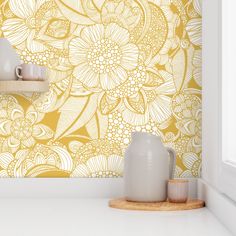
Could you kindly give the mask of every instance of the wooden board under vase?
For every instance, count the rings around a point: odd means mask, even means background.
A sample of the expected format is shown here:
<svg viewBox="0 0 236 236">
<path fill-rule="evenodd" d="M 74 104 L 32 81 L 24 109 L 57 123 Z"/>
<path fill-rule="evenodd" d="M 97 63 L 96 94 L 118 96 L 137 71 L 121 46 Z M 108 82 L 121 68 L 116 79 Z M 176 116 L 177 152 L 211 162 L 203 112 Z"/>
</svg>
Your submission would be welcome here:
<svg viewBox="0 0 236 236">
<path fill-rule="evenodd" d="M 128 201 L 123 198 L 119 198 L 121 199 L 114 199 L 109 201 L 109 205 L 112 209 L 113 208 L 128 210 L 133 210 L 152 211 L 176 211 L 191 210 L 195 209 L 202 208 L 205 206 L 205 202 L 201 200 L 190 200 L 185 203 L 171 203 L 167 201 L 165 202 L 164 202 L 144 203 Z"/>
<path fill-rule="evenodd" d="M 18 81 L 13 80 L 11 81 L 0 81 L 0 93 L 11 93 L 30 92 L 45 92 L 49 91 L 49 82 L 47 81 L 28 81 L 16 80 Z"/>
</svg>

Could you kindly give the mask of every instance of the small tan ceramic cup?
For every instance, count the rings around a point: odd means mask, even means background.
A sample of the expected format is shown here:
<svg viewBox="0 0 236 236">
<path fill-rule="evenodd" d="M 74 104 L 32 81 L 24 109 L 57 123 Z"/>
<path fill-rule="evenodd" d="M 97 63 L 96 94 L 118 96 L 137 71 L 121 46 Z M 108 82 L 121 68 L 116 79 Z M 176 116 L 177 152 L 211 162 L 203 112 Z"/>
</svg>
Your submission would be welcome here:
<svg viewBox="0 0 236 236">
<path fill-rule="evenodd" d="M 173 179 L 168 181 L 168 199 L 170 202 L 177 203 L 183 203 L 187 202 L 188 198 L 188 180 L 180 179 Z"/>
</svg>

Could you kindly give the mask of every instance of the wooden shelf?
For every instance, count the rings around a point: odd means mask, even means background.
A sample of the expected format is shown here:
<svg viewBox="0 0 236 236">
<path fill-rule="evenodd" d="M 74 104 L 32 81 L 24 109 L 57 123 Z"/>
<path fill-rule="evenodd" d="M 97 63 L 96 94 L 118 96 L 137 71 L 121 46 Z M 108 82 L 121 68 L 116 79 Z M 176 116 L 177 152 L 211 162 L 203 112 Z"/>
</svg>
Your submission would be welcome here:
<svg viewBox="0 0 236 236">
<path fill-rule="evenodd" d="M 114 208 L 126 210 L 133 210 L 152 211 L 176 211 L 191 210 L 200 208 L 204 207 L 205 203 L 201 200 L 190 200 L 185 203 L 171 203 L 167 201 L 165 202 L 144 203 L 138 202 L 133 202 L 127 201 L 123 198 L 119 199 L 110 200 L 109 203 L 109 207 Z"/>
<path fill-rule="evenodd" d="M 13 80 L 15 81 L 0 81 L 0 93 L 11 93 L 30 92 L 37 92 L 42 93 L 40 92 L 45 92 L 49 91 L 49 85 L 48 81 L 17 81 Z"/>
</svg>

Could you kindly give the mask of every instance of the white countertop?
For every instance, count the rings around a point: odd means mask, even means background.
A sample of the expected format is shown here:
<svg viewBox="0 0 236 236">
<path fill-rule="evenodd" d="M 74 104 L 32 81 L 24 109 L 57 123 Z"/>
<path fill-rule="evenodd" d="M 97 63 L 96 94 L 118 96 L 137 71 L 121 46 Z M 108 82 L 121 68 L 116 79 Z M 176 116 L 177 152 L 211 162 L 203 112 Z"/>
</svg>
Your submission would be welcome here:
<svg viewBox="0 0 236 236">
<path fill-rule="evenodd" d="M 72 236 L 76 235 L 89 236 L 152 236 L 211 236 L 229 236 L 231 235 L 212 214 L 207 208 L 192 211 L 174 212 L 155 212 L 129 211 L 112 209 L 107 206 L 108 199 L 0 199 L 0 235 L 7 236 Z"/>
</svg>

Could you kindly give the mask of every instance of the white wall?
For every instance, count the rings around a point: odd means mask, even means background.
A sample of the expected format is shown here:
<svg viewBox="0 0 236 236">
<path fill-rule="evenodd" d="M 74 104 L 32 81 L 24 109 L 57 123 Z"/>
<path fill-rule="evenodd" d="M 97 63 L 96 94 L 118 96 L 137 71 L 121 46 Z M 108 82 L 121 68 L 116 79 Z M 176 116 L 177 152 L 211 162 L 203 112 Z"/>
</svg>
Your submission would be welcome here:
<svg viewBox="0 0 236 236">
<path fill-rule="evenodd" d="M 219 126 L 219 117 L 218 117 L 220 106 L 220 99 L 219 95 L 220 83 L 220 60 L 219 62 L 220 54 L 220 44 L 219 39 L 220 34 L 219 30 L 220 20 L 220 0 L 203 0 L 203 70 L 203 123 L 202 127 L 203 131 L 203 160 L 202 175 L 203 179 L 215 187 L 218 187 L 218 174 L 219 168 L 218 161 L 220 157 L 220 145 L 219 139 L 221 136 Z"/>
</svg>

